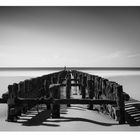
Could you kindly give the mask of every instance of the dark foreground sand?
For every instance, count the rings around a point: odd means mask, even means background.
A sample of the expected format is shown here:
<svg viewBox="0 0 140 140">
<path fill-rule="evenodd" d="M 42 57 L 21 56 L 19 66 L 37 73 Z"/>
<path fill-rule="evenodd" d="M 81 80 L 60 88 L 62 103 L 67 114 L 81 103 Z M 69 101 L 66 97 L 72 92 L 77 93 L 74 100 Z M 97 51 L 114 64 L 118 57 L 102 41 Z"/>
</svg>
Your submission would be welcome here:
<svg viewBox="0 0 140 140">
<path fill-rule="evenodd" d="M 48 119 L 50 112 L 44 109 L 40 110 L 39 114 L 35 109 L 34 109 L 26 114 L 25 116 L 24 113 L 16 123 L 10 122 L 5 121 L 7 112 L 6 114 L 7 107 L 6 105 L 2 105 L 1 107 L 0 120 L 0 131 L 138 131 L 140 130 L 140 126 L 133 126 L 133 127 L 128 124 L 122 125 L 118 125 L 118 122 L 115 121 L 111 119 L 107 116 L 102 115 L 104 114 L 99 114 L 99 113 L 95 111 L 91 111 L 86 109 L 86 106 L 80 105 L 75 105 L 66 110 L 63 110 L 62 114 L 61 112 L 61 118 L 57 119 L 53 119 L 49 118 Z"/>
<path fill-rule="evenodd" d="M 0 105 L 0 131 L 138 131 L 140 130 L 140 126 L 136 126 L 136 125 L 132 126 L 128 123 L 124 125 L 118 125 L 118 122 L 117 122 L 113 120 L 108 117 L 98 113 L 99 112 L 87 110 L 85 105 L 74 105 L 71 107 L 67 109 L 66 108 L 62 109 L 61 119 L 52 119 L 48 118 L 49 116 L 49 111 L 46 111 L 44 107 L 40 110 L 40 114 L 34 109 L 21 117 L 18 123 L 14 123 L 5 121 L 6 120 L 7 112 L 7 105 Z M 138 100 L 140 100 L 139 87 L 140 80 L 140 76 L 119 76 L 115 77 L 109 77 L 110 80 L 115 81 L 116 81 L 124 86 L 124 91 L 130 94 L 130 96 Z M 14 81 L 19 81 L 24 79 L 22 76 L 22 79 L 18 77 L 15 77 L 15 80 L 13 77 L 11 81 L 16 80 Z M 9 77 L 6 81 L 6 78 L 3 86 L 6 87 L 7 85 L 5 84 L 9 83 Z M 1 78 L 1 82 L 5 80 L 4 79 L 2 80 Z"/>
</svg>

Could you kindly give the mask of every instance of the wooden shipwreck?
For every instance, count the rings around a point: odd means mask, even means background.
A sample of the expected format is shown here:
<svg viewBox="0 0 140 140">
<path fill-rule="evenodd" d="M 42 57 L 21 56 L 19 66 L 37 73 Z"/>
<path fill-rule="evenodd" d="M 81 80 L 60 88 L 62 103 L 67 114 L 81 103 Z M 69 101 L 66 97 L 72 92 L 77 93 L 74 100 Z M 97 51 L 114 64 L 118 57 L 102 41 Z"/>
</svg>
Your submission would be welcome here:
<svg viewBox="0 0 140 140">
<path fill-rule="evenodd" d="M 8 92 L 2 95 L 2 98 L 0 99 L 0 103 L 7 103 L 8 109 L 7 121 L 16 121 L 21 114 L 25 113 L 29 110 L 35 106 L 39 104 L 45 104 L 47 109 L 52 111 L 50 117 L 55 118 L 60 118 L 60 104 L 66 104 L 68 108 L 73 104 L 87 104 L 87 109 L 93 110 L 97 110 L 102 113 L 108 115 L 112 118 L 119 122 L 119 124 L 125 124 L 125 106 L 124 102 L 129 100 L 129 95 L 123 92 L 123 86 L 115 82 L 110 81 L 107 79 L 94 75 L 89 74 L 74 70 L 68 70 L 64 69 L 64 70 L 39 77 L 30 79 L 13 84 L 8 86 Z M 72 93 L 72 87 L 77 86 L 79 93 Z M 74 98 L 74 94 L 79 95 L 78 98 Z M 63 99 L 62 97 L 63 94 Z"/>
</svg>

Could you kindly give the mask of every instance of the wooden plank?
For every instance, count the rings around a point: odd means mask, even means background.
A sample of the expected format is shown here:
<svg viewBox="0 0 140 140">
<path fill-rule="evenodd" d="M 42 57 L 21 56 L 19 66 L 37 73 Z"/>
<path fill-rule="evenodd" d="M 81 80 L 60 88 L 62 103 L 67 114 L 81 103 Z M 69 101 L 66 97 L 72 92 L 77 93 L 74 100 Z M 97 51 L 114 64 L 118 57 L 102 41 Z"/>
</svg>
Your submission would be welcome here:
<svg viewBox="0 0 140 140">
<path fill-rule="evenodd" d="M 78 81 L 80 79 L 71 79 L 71 81 Z"/>
<path fill-rule="evenodd" d="M 76 83 L 72 83 L 71 86 L 80 86 L 81 84 Z"/>
<path fill-rule="evenodd" d="M 18 104 L 24 104 L 28 103 L 39 104 L 50 104 L 54 102 L 52 98 L 45 98 L 47 99 L 41 98 L 42 99 L 38 98 L 18 98 L 14 101 Z"/>
<path fill-rule="evenodd" d="M 1 98 L 0 99 L 0 104 L 4 104 L 8 102 L 7 101 Z"/>
<path fill-rule="evenodd" d="M 100 104 L 98 105 L 105 104 L 116 104 L 116 101 L 108 100 L 99 100 L 85 99 L 58 99 L 60 100 L 55 99 L 54 102 L 57 104 Z"/>
<path fill-rule="evenodd" d="M 71 83 L 71 86 L 80 86 L 82 84 L 75 83 Z M 59 86 L 66 86 L 66 84 L 62 84 Z"/>
<path fill-rule="evenodd" d="M 110 100 L 99 100 L 85 99 L 55 99 L 51 98 L 43 99 L 38 99 L 24 98 L 26 99 L 22 98 L 18 98 L 16 102 L 21 103 L 26 103 L 30 102 L 44 104 L 48 104 L 52 103 L 59 104 L 100 104 L 98 105 L 105 104 L 116 104 L 116 101 Z"/>
</svg>

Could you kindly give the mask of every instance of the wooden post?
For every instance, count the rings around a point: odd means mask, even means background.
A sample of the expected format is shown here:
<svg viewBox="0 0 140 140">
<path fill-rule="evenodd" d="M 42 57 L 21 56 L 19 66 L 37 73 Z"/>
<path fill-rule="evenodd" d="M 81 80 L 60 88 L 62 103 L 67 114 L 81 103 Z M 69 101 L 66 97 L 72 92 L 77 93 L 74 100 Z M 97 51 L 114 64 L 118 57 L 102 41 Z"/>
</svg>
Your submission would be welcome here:
<svg viewBox="0 0 140 140">
<path fill-rule="evenodd" d="M 12 85 L 9 85 L 8 88 L 8 94 L 9 96 L 7 104 L 8 102 L 8 112 L 7 121 L 14 121 L 14 107 L 13 109 L 15 102 L 14 97 L 15 99 L 14 95 L 15 96 L 12 91 Z"/>
<path fill-rule="evenodd" d="M 119 115 L 118 113 L 119 117 L 118 115 L 119 119 L 119 124 L 125 124 L 125 106 L 124 101 L 123 90 L 122 86 L 118 85 L 117 87 L 117 91 L 118 101 L 117 102 L 119 110 Z"/>
<path fill-rule="evenodd" d="M 94 85 L 95 89 L 94 88 L 95 91 L 95 99 L 98 99 L 98 76 L 95 76 L 95 81 L 94 79 L 95 87 Z"/>
<path fill-rule="evenodd" d="M 77 79 L 78 75 L 76 72 L 74 75 L 74 79 L 78 80 Z"/>
<path fill-rule="evenodd" d="M 27 90 L 27 83 L 28 83 L 26 79 L 23 84 L 24 88 L 23 89 L 23 98 L 27 98 L 28 97 Z M 23 104 L 23 108 L 22 112 L 25 114 L 27 112 L 28 108 L 28 104 L 26 103 L 27 104 Z"/>
<path fill-rule="evenodd" d="M 29 82 L 30 84 L 29 83 L 30 87 L 30 92 L 29 97 L 31 97 L 35 94 L 34 91 L 35 90 L 34 87 L 34 79 L 33 78 L 29 80 L 31 81 Z"/>
<path fill-rule="evenodd" d="M 44 85 L 46 94 L 46 98 L 50 97 L 50 93 L 49 86 L 50 85 L 48 80 L 47 79 L 44 81 Z M 52 109 L 51 108 L 51 105 L 49 104 L 47 105 L 46 105 L 48 110 Z"/>
<path fill-rule="evenodd" d="M 92 76 L 92 84 L 94 93 L 93 94 L 93 98 L 95 98 L 95 93 L 96 95 L 95 90 L 96 92 L 95 87 L 95 76 Z"/>
<path fill-rule="evenodd" d="M 54 85 L 50 85 L 50 96 L 53 98 L 60 99 L 60 85 L 58 84 L 52 84 Z M 52 103 L 54 104 L 51 104 L 52 118 L 59 118 L 60 116 L 60 105 L 58 104 Z"/>
<path fill-rule="evenodd" d="M 18 88 L 17 84 L 13 84 L 15 85 L 9 85 L 8 88 L 8 92 L 9 96 L 8 100 L 7 104 L 8 102 L 8 114 L 7 121 L 16 121 L 17 119 L 17 115 L 21 115 L 17 113 L 19 112 L 18 111 L 19 107 L 18 109 L 19 106 L 16 106 L 15 101 L 17 97 L 17 94 Z"/>
<path fill-rule="evenodd" d="M 62 81 L 61 74 L 59 74 L 58 81 L 59 84 L 63 83 L 60 81 Z"/>
<path fill-rule="evenodd" d="M 33 89 L 32 84 L 32 79 L 30 79 L 29 82 L 29 96 L 30 98 L 30 93 L 32 97 L 31 91 L 32 92 Z"/>
<path fill-rule="evenodd" d="M 67 81 L 66 86 L 66 98 L 69 99 L 70 99 L 71 91 L 71 76 L 72 75 L 68 74 L 67 80 L 66 83 Z M 68 107 L 70 107 L 70 104 L 67 104 Z"/>
<path fill-rule="evenodd" d="M 59 84 L 62 84 L 64 79 L 63 77 L 59 77 Z"/>
<path fill-rule="evenodd" d="M 53 81 L 53 75 L 51 75 L 50 78 L 50 84 L 54 84 Z"/>
<path fill-rule="evenodd" d="M 81 91 L 81 87 L 82 79 L 82 74 L 80 74 L 79 77 L 79 81 L 78 82 L 79 86 L 79 90 Z M 82 93 L 80 93 L 80 94 L 81 94 Z"/>
<path fill-rule="evenodd" d="M 93 99 L 94 94 L 93 81 L 92 80 L 88 80 L 88 89 L 89 99 Z M 88 108 L 89 110 L 93 110 L 93 104 L 89 104 Z"/>
<path fill-rule="evenodd" d="M 97 84 L 98 82 L 97 86 L 98 84 L 97 90 L 98 90 L 97 94 L 98 92 L 98 99 L 100 99 L 100 93 L 101 95 L 100 86 L 100 77 L 97 78 Z"/>
<path fill-rule="evenodd" d="M 24 82 L 21 82 L 18 84 L 19 86 L 18 90 L 19 88 L 19 97 L 22 97 L 22 88 L 23 90 L 22 83 Z"/>
<path fill-rule="evenodd" d="M 25 98 L 24 91 L 24 82 L 20 82 L 19 85 L 19 97 L 24 98 Z M 21 113 L 25 113 L 24 109 L 25 105 L 23 103 L 21 106 Z"/>
<path fill-rule="evenodd" d="M 85 75 L 83 78 L 82 85 L 81 89 L 82 87 L 81 91 L 82 95 L 82 99 L 85 99 L 86 95 L 86 91 L 87 81 L 87 77 Z"/>
<path fill-rule="evenodd" d="M 47 99 L 50 95 L 49 94 L 49 84 L 48 80 L 44 80 L 44 86 L 46 94 Z"/>
<path fill-rule="evenodd" d="M 28 85 L 27 90 L 28 94 L 28 98 L 32 98 L 34 96 L 35 98 L 34 94 L 35 94 L 33 90 L 33 79 L 29 79 L 31 80 L 28 80 Z M 32 108 L 34 105 L 32 103 L 28 102 L 28 110 Z"/>
<path fill-rule="evenodd" d="M 27 90 L 27 92 L 26 95 L 28 99 L 30 96 L 30 80 L 25 81 L 27 82 L 27 86 L 26 84 Z"/>
<path fill-rule="evenodd" d="M 53 82 L 53 84 L 57 84 L 58 81 L 56 76 L 53 76 L 52 80 Z"/>
<path fill-rule="evenodd" d="M 20 116 L 21 116 L 22 110 L 21 105 L 16 103 L 15 105 L 16 115 L 17 119 L 19 115 Z M 13 91 L 15 94 L 15 98 L 16 100 L 19 96 L 19 85 L 15 83 L 13 86 Z"/>
<path fill-rule="evenodd" d="M 26 83 L 26 79 L 23 84 L 24 86 L 23 94 L 23 98 L 24 98 L 28 97 L 26 96 L 27 90 Z"/>
</svg>

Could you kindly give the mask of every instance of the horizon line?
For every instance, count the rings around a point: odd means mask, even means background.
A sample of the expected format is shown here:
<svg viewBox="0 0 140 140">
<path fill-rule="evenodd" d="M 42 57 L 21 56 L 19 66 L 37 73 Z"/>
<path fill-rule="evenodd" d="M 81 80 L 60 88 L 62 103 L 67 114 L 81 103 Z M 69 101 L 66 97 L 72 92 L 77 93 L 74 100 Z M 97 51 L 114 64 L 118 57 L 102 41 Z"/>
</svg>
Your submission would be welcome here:
<svg viewBox="0 0 140 140">
<path fill-rule="evenodd" d="M 140 67 L 67 67 L 65 68 L 69 70 L 73 70 L 71 69 L 76 70 L 140 70 Z M 62 70 L 66 67 L 1 67 L 0 66 L 0 71 L 8 70 L 6 71 L 11 70 L 9 71 L 14 70 L 22 70 L 20 71 L 25 70 Z"/>
</svg>

